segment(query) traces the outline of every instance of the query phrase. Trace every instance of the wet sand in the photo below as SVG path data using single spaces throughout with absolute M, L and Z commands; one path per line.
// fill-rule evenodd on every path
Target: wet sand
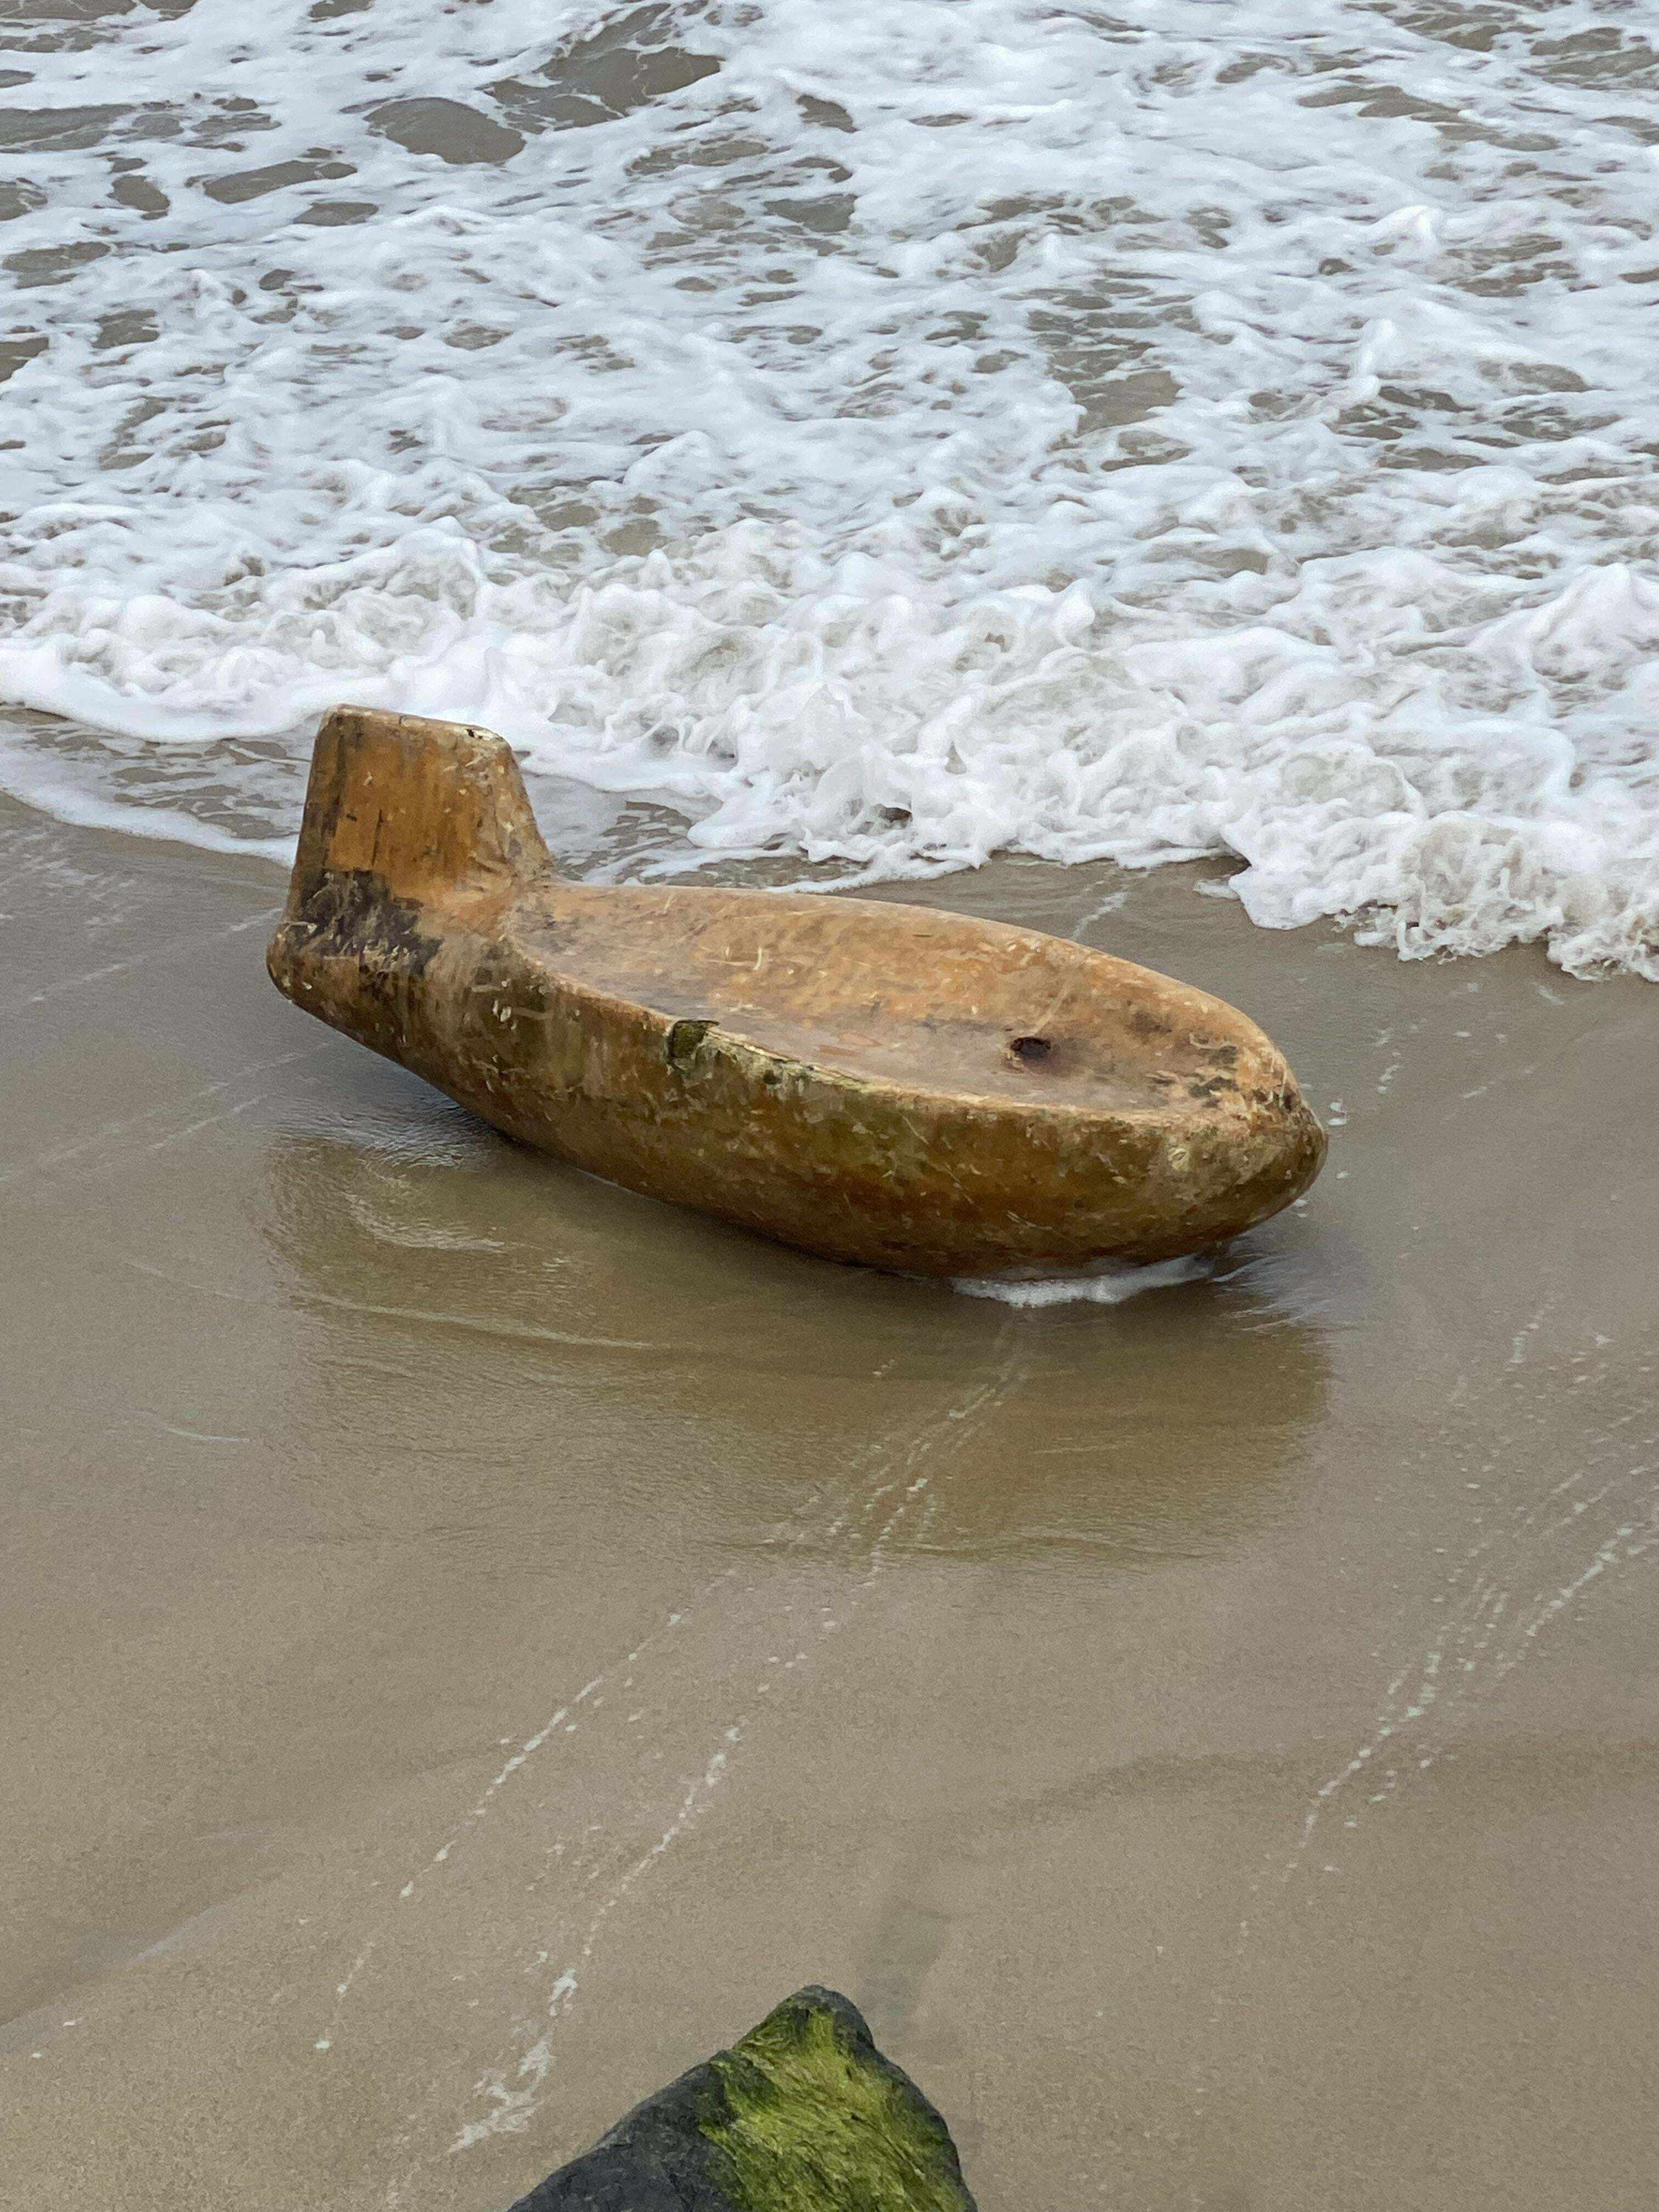
M 1652 989 L 1569 982 L 1532 955 L 1408 966 L 1325 929 L 1266 935 L 1194 879 L 1006 864 L 904 893 L 1087 937 L 1232 997 L 1281 1041 L 1333 1132 L 1332 1163 L 1308 1201 L 1239 1247 L 1219 1280 L 1030 1313 L 800 1259 L 544 1164 L 277 1000 L 260 962 L 282 878 L 272 866 L 62 827 L 9 804 L 3 811 L 7 1425 L 0 1519 L 1 2203 L 19 2212 L 501 2207 L 635 2100 L 811 1978 L 842 1985 L 951 2118 L 984 2212 L 1196 2207 L 1206 2212 L 1524 2212 L 1646 2204 L 1652 2191 L 1659 1651 Z

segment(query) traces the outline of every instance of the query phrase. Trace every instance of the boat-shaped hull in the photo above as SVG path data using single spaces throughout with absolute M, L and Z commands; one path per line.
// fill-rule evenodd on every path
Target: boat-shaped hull
M 965 1276 L 1070 1270 L 1103 1258 L 1153 1261 L 1216 1245 L 1280 1209 L 1318 1172 L 1325 1141 L 1281 1055 L 1243 1015 L 1206 994 L 1062 939 L 923 908 L 817 896 L 707 889 L 583 886 L 555 875 L 508 747 L 489 732 L 343 708 L 320 730 L 289 905 L 269 951 L 271 977 L 296 1004 L 424 1077 L 512 1137 L 599 1176 L 837 1260 L 924 1274 Z

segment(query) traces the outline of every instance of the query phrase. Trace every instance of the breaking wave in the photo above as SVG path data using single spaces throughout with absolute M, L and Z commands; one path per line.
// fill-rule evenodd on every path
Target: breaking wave
M 337 698 L 478 719 L 564 791 L 576 847 L 608 806 L 665 805 L 678 826 L 657 865 L 769 853 L 887 877 L 973 864 L 1005 848 L 1062 860 L 1237 855 L 1231 890 L 1270 927 L 1340 915 L 1407 955 L 1541 939 L 1565 967 L 1659 972 L 1659 497 L 1652 333 L 1659 295 L 1659 52 L 1636 12 L 1586 1 L 1204 0 L 734 1 L 617 8 L 404 0 L 169 0 L 91 16 L 12 15 L 0 173 L 0 363 L 3 395 L 0 781 L 80 817 L 278 849 L 295 827 L 309 723 Z

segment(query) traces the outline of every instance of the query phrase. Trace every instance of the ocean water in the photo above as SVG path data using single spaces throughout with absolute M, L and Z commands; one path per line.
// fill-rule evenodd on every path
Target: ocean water
M 1003 848 L 1064 860 L 1233 857 L 1229 888 L 1268 927 L 1337 915 L 1408 955 L 1541 939 L 1568 969 L 1659 971 L 1659 21 L 1649 0 L 713 0 L 704 5 L 441 0 L 24 0 L 0 50 L 0 782 L 49 808 L 136 830 L 286 849 L 316 714 L 341 698 L 482 720 L 520 749 L 557 842 L 580 866 L 678 866 L 763 854 L 854 879 L 968 866 Z

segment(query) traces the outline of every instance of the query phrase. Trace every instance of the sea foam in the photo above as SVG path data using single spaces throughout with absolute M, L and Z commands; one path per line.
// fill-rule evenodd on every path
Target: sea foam
M 1407 955 L 1543 939 L 1565 967 L 1659 972 L 1659 581 L 1653 333 L 1659 291 L 1659 56 L 1636 14 L 1581 0 L 1462 11 L 1393 0 L 1119 0 L 1109 9 L 1012 0 L 729 0 L 702 5 L 433 7 L 428 0 L 174 0 L 15 29 L 0 184 L 5 620 L 0 657 L 0 781 L 59 811 L 280 851 L 295 825 L 310 724 L 339 698 L 482 720 L 564 784 L 677 811 L 676 860 L 779 853 L 867 877 L 970 865 L 1004 848 L 1063 860 L 1237 855 L 1231 890 L 1267 927 L 1341 915 Z
M 1118 1304 L 1150 1291 L 1207 1279 L 1213 1273 L 1213 1260 L 1200 1254 L 1141 1265 L 1101 1261 L 1074 1274 L 1044 1278 L 963 1278 L 954 1279 L 951 1287 L 962 1295 L 997 1301 L 1020 1309 L 1036 1310 L 1072 1304 Z

